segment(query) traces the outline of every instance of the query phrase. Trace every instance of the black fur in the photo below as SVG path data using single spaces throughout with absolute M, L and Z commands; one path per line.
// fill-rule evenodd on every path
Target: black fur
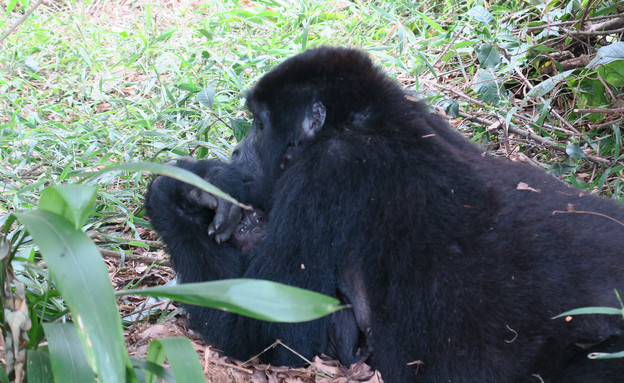
M 226 242 L 218 245 L 206 234 L 214 212 L 189 197 L 190 187 L 161 176 L 150 187 L 146 205 L 154 226 L 166 243 L 182 282 L 241 277 L 269 279 L 335 296 L 354 306 L 347 312 L 307 323 L 279 324 L 262 322 L 206 308 L 188 307 L 193 326 L 229 355 L 244 359 L 261 351 L 278 338 L 307 357 L 327 352 L 347 363 L 362 359 L 381 371 L 385 382 L 539 382 L 537 375 L 545 382 L 615 382 L 624 379 L 624 361 L 591 361 L 584 356 L 591 351 L 624 349 L 622 318 L 600 315 L 578 316 L 569 321 L 550 318 L 567 310 L 588 306 L 620 306 L 613 289 L 624 289 L 624 227 L 604 216 L 624 222 L 624 209 L 615 202 L 595 197 L 569 187 L 537 168 L 483 155 L 481 150 L 453 131 L 422 104 L 408 100 L 400 87 L 375 67 L 363 52 L 341 48 L 318 48 L 290 58 L 265 75 L 248 94 L 248 105 L 256 120 L 231 164 L 216 167 L 214 161 L 179 164 L 200 174 L 234 196 L 268 212 L 267 237 L 246 256 Z M 262 357 L 274 364 L 299 364 L 301 360 L 280 347 Z M 576 343 L 595 346 L 582 350 Z

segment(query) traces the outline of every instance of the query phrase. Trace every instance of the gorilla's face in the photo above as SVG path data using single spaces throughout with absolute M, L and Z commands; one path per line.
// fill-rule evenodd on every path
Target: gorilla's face
M 239 143 L 234 151 L 230 161 L 242 171 L 246 176 L 245 182 L 249 182 L 250 198 L 250 203 L 265 208 L 270 198 L 274 185 L 289 165 L 296 157 L 296 152 L 309 143 L 321 129 L 325 121 L 326 110 L 324 106 L 320 101 L 316 101 L 309 95 L 302 95 L 274 106 L 269 99 L 267 103 L 253 98 L 255 90 L 251 90 L 248 102 L 250 111 L 254 117 L 251 128 L 243 140 Z M 279 105 L 281 111 L 276 111 Z

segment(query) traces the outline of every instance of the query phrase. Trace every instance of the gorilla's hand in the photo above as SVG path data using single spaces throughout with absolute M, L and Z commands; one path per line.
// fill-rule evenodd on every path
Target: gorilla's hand
M 177 198 L 173 199 L 184 212 L 204 222 L 207 227 L 207 234 L 218 244 L 228 241 L 232 236 L 241 220 L 242 214 L 241 208 L 219 197 L 187 184 L 170 179 L 178 187 Z M 244 197 L 244 185 L 243 178 L 238 169 L 233 165 L 215 160 L 199 160 L 189 157 L 184 157 L 175 162 L 176 166 L 193 172 L 238 200 Z
M 236 230 L 242 218 L 242 209 L 226 200 L 208 193 L 199 189 L 195 188 L 189 192 L 189 199 L 202 207 L 208 208 L 214 210 L 214 217 L 208 228 L 208 235 L 215 240 L 218 245 L 229 240 Z

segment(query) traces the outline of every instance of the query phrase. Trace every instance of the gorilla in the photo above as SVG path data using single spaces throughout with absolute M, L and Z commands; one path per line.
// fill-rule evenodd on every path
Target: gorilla
M 350 308 L 307 323 L 268 323 L 217 310 L 193 306 L 187 307 L 191 326 L 228 355 L 242 359 L 255 355 L 279 339 L 305 357 L 325 353 L 347 364 L 363 360 L 381 372 L 385 382 L 585 382 L 602 383 L 619 381 L 624 375 L 624 361 L 587 359 L 587 353 L 624 350 L 623 318 L 604 315 L 585 315 L 553 319 L 558 314 L 576 308 L 591 306 L 621 307 L 614 290 L 624 288 L 624 208 L 614 201 L 599 198 L 570 187 L 536 167 L 491 157 L 452 129 L 377 68 L 366 54 L 354 49 L 319 47 L 289 58 L 264 75 L 247 94 L 247 105 L 254 118 L 251 128 L 228 162 L 181 160 L 177 165 L 192 171 L 266 215 L 261 236 L 237 243 L 235 232 L 244 216 L 238 207 L 163 175 L 153 180 L 146 197 L 146 209 L 154 228 L 165 242 L 182 283 L 244 277 L 266 279 L 312 290 L 338 298 Z M 261 355 L 267 363 L 292 365 L 302 362 L 287 349 L 275 348 Z
M 241 221 L 237 226 L 235 231 L 230 239 L 230 243 L 244 254 L 248 254 L 254 247 L 266 237 L 266 230 L 267 224 L 265 214 L 259 210 L 255 209 L 243 211 Z

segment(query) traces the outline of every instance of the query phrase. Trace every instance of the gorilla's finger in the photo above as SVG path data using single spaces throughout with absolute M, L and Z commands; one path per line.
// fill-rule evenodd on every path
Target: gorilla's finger
M 218 206 L 222 204 L 226 201 L 224 201 L 220 204 L 219 202 L 219 198 L 214 196 L 211 194 L 205 192 L 201 192 L 200 195 L 199 201 L 198 201 L 201 206 L 209 207 L 210 209 L 217 210 Z
M 214 236 L 215 242 L 219 244 L 228 240 L 233 234 L 242 218 L 242 209 L 235 205 L 231 205 L 228 203 L 221 203 L 215 212 L 215 217 L 209 227 L 209 236 Z

